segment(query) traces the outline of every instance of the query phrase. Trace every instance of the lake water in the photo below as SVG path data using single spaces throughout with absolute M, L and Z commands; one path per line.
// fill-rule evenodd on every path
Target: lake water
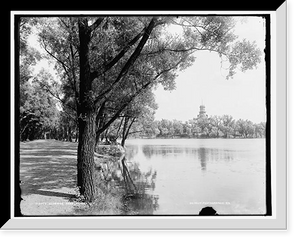
M 139 200 L 136 210 L 143 214 L 168 215 L 197 215 L 202 208 L 207 206 L 211 206 L 220 214 L 264 214 L 266 211 L 265 201 L 266 203 L 265 166 L 266 162 L 265 149 L 265 139 L 129 139 L 126 143 L 126 162 L 141 173 L 135 173 L 136 174 L 143 175 L 145 184 L 144 190 L 146 195 L 143 200 Z M 139 181 L 133 170 L 132 177 L 135 181 Z

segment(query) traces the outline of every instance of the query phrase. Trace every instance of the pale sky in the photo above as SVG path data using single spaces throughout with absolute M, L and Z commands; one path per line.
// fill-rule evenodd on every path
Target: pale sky
M 262 56 L 262 60 L 257 69 L 249 70 L 244 73 L 238 71 L 235 75 L 233 79 L 226 80 L 227 70 L 221 68 L 221 63 L 218 54 L 205 51 L 198 51 L 195 55 L 197 58 L 193 65 L 179 74 L 176 80 L 176 90 L 172 91 L 166 91 L 161 87 L 154 91 L 157 103 L 159 107 L 155 116 L 156 120 L 165 119 L 172 120 L 174 119 L 186 121 L 196 117 L 199 112 L 199 107 L 203 101 L 208 115 L 232 115 L 234 119 L 248 119 L 256 123 L 258 123 L 266 120 L 266 104 L 265 91 L 266 81 L 264 55 Z M 265 34 L 264 19 L 259 17 L 248 17 L 244 23 L 239 23 L 236 25 L 235 32 L 241 39 L 245 38 L 251 41 L 256 41 L 258 46 L 262 52 L 265 46 Z

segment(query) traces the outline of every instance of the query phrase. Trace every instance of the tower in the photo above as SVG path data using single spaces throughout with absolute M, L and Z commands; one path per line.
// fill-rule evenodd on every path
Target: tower
M 206 113 L 205 106 L 203 104 L 203 100 L 202 103 L 200 106 L 200 111 L 198 117 L 202 118 L 207 116 Z
M 202 103 L 202 105 L 200 105 L 200 111 L 199 115 L 200 117 L 204 117 L 206 114 L 205 107 Z

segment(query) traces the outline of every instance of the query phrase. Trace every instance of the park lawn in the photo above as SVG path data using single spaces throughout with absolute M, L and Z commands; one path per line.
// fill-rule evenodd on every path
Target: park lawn
M 20 143 L 20 182 L 22 200 L 20 205 L 22 214 L 27 216 L 72 215 L 119 214 L 120 198 L 115 192 L 100 192 L 101 198 L 96 200 L 96 204 L 88 205 L 80 200 L 78 189 L 76 185 L 77 173 L 77 143 L 57 141 L 58 140 L 38 140 Z M 111 158 L 108 156 L 103 156 L 103 161 Z M 97 158 L 97 162 L 102 163 L 101 158 Z

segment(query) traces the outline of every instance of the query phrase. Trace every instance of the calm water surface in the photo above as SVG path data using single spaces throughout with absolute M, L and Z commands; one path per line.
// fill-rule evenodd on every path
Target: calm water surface
M 150 185 L 146 188 L 147 200 L 140 200 L 139 203 L 144 203 L 143 207 L 142 214 L 161 214 L 165 215 L 169 214 L 176 215 L 182 214 L 187 215 L 194 214 L 198 214 L 202 207 L 211 206 L 220 214 L 265 214 L 265 139 L 131 139 L 126 142 L 126 162 L 139 168 L 139 171 L 148 176 Z

